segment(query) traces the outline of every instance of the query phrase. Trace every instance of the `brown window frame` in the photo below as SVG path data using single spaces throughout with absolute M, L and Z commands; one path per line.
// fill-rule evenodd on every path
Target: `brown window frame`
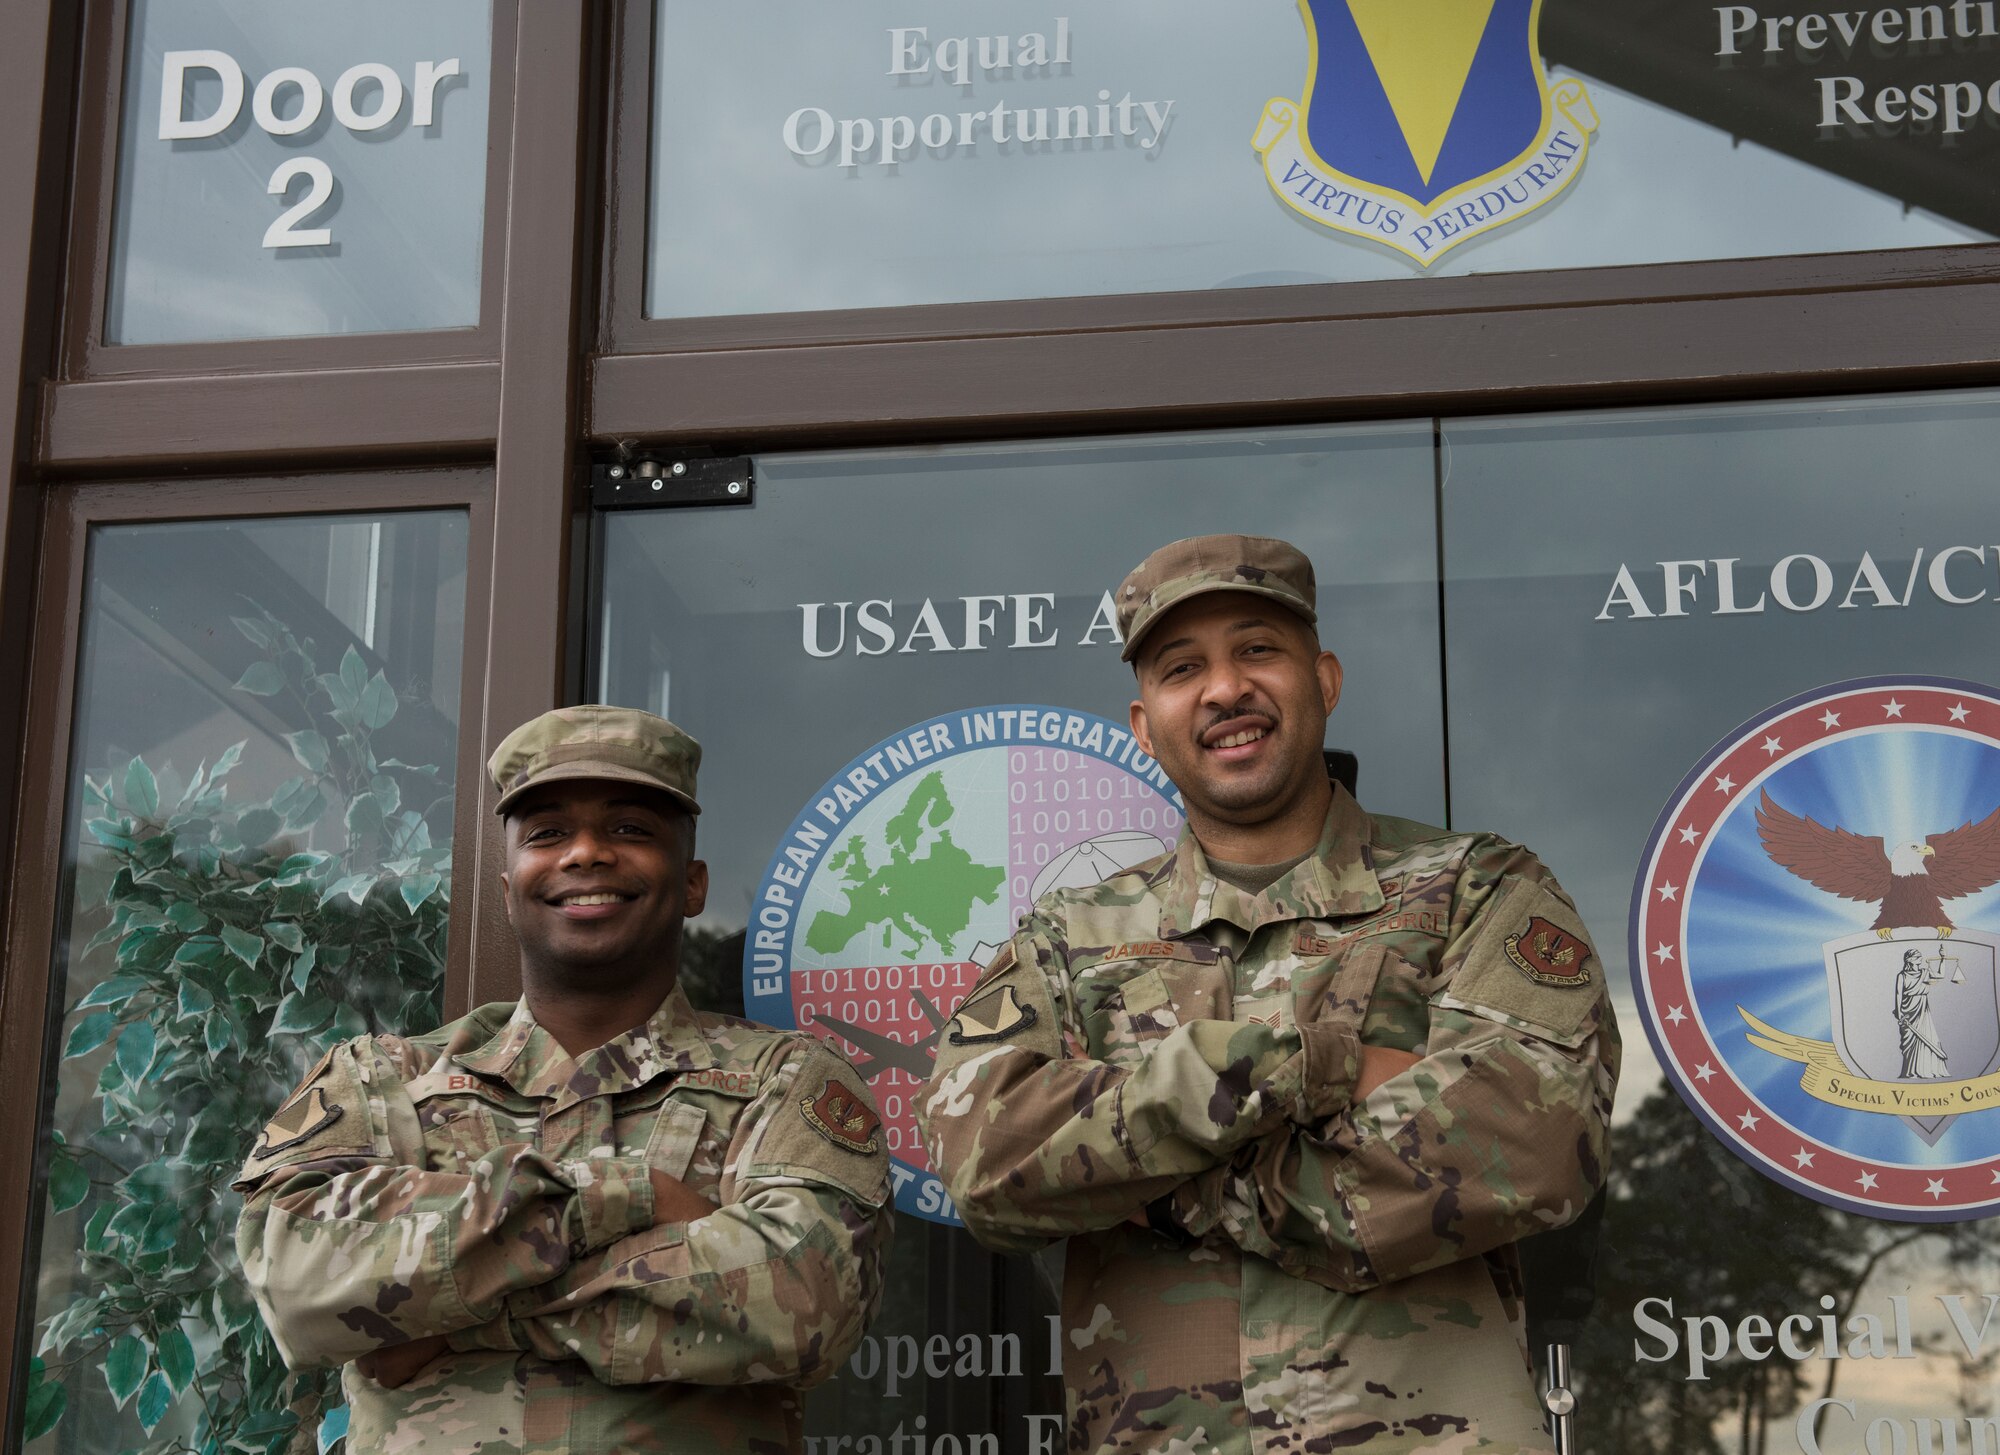
M 490 593 L 493 494 L 491 470 L 457 468 L 428 471 L 330 474 L 309 479 L 221 480 L 60 487 L 44 493 L 37 617 L 58 626 L 38 642 L 29 676 L 22 782 L 41 790 L 23 792 L 7 902 L 26 911 L 8 915 L 5 946 L 7 972 L 0 980 L 0 1093 L 17 1112 L 0 1127 L 0 1154 L 22 1169 L 38 1166 L 43 1085 L 52 1063 L 64 996 L 53 973 L 72 767 L 72 737 L 91 530 L 100 525 L 456 509 L 469 515 L 469 539 L 454 810 L 454 846 L 464 847 L 483 795 L 482 711 L 491 664 L 486 616 L 475 609 Z M 22 1257 L 0 1257 L 0 1340 L 11 1355 L 0 1367 L 0 1409 L 5 1411 L 32 1272 L 27 1265 L 42 1187 L 24 1178 L 15 1194 L 0 1199 L 0 1249 L 21 1250 Z M 475 969 L 473 928 L 478 902 L 455 855 L 457 888 L 450 911 L 444 1010 L 447 1017 L 464 1013 L 486 989 Z M 9 1424 L 0 1440 L 11 1447 L 18 1425 Z
M 1229 426 L 1958 385 L 2000 377 L 2000 243 L 1389 281 L 662 320 L 643 317 L 650 183 L 654 0 L 618 0 L 606 151 L 609 237 L 589 433 L 603 444 L 639 438 L 780 446 Z
M 466 362 L 498 357 L 498 288 L 504 265 L 505 228 L 497 225 L 506 216 L 514 94 L 516 0 L 492 0 L 491 65 L 479 322 L 468 328 L 158 344 L 112 344 L 102 337 L 109 279 L 131 0 L 87 0 L 71 248 L 68 277 L 72 286 L 63 339 L 65 376 L 86 379 Z

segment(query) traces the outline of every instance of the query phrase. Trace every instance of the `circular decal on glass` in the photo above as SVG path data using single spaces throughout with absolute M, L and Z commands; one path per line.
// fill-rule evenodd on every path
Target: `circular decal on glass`
M 1126 728 L 1094 714 L 1034 704 L 957 710 L 899 732 L 857 756 L 814 794 L 785 833 L 757 889 L 745 938 L 744 987 L 748 1015 L 769 1024 L 808 1030 L 846 1055 L 868 1082 L 881 1112 L 899 1211 L 954 1225 L 959 1219 L 917 1136 L 916 1103 L 932 1067 L 938 1038 L 981 973 L 1037 898 L 1053 889 L 1092 883 L 1171 850 L 1183 820 L 1178 793 L 1157 763 L 1139 750 Z
M 1777 705 L 1729 736 L 1683 781 L 1653 830 L 1635 886 L 1631 942 L 1635 992 L 1647 1030 L 1675 1088 L 1717 1136 L 1766 1176 L 1826 1204 L 1879 1218 L 1906 1221 L 1969 1220 L 2000 1213 L 2000 891 L 2000 696 L 1993 688 L 1946 679 L 1898 676 L 1839 683 Z

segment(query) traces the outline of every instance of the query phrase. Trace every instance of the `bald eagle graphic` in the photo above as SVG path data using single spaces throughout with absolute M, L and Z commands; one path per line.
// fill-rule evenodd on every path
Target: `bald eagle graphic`
M 1773 861 L 1823 890 L 1854 901 L 1881 903 L 1873 928 L 1885 940 L 1901 927 L 1927 929 L 1948 937 L 1955 928 L 1943 909 L 1943 901 L 1966 896 L 2000 881 L 2000 806 L 1981 820 L 1885 851 L 1883 838 L 1828 827 L 1782 808 L 1766 790 L 1761 795 L 1756 818 L 1761 843 Z

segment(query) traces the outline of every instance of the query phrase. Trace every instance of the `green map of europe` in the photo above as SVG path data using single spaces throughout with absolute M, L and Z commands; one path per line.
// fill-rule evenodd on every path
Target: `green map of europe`
M 878 932 L 883 951 L 915 956 L 927 944 L 951 947 L 971 922 L 976 906 L 995 904 L 1006 874 L 1002 865 L 982 865 L 954 841 L 949 824 L 957 812 L 941 772 L 934 771 L 922 778 L 883 830 L 886 861 L 875 863 L 864 835 L 854 834 L 830 854 L 822 871 L 847 896 L 846 910 L 821 909 L 806 928 L 806 946 L 820 954 L 835 955 L 865 932 Z

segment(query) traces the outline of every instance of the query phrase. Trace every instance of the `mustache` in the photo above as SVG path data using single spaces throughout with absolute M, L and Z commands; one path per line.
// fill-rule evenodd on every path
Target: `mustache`
M 1194 732 L 1194 740 L 1198 746 L 1205 746 L 1210 736 L 1223 726 L 1240 723 L 1245 726 L 1261 726 L 1274 731 L 1278 720 L 1271 714 L 1260 710 L 1245 708 L 1235 708 L 1217 714 Z

